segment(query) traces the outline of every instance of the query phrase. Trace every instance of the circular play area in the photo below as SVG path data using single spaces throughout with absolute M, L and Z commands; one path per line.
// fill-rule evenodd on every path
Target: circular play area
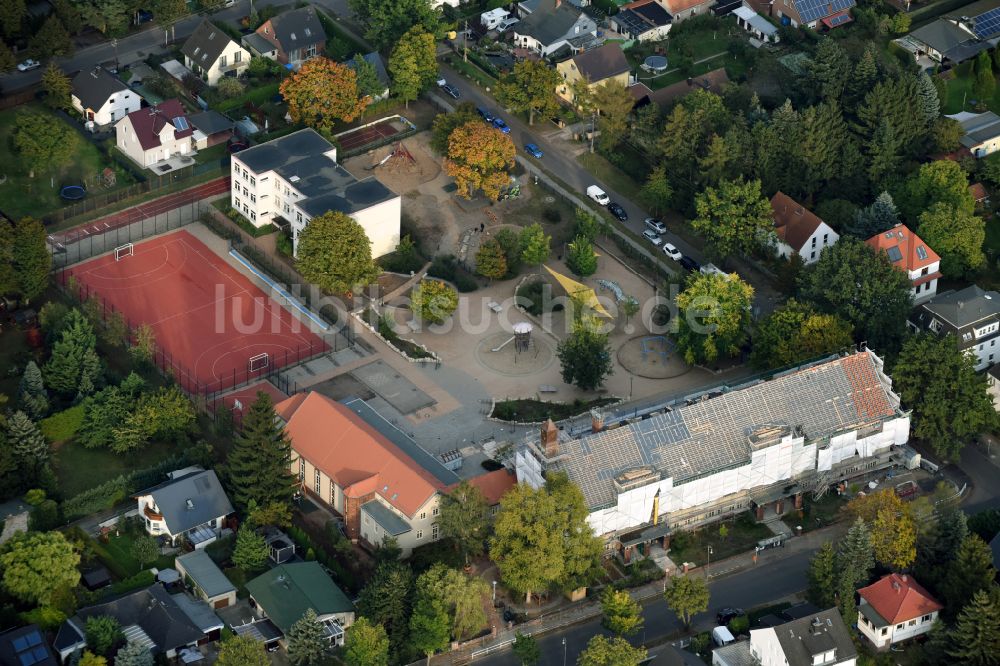
M 663 335 L 643 335 L 631 338 L 618 349 L 618 361 L 627 371 L 637 376 L 653 379 L 665 379 L 680 376 L 692 369 L 675 350 L 675 346 L 672 340 Z
M 495 333 L 486 337 L 479 342 L 476 351 L 477 362 L 488 369 L 501 374 L 511 376 L 529 375 L 542 371 L 552 363 L 554 355 L 551 345 L 533 330 L 531 325 L 525 321 L 514 325 L 514 333 L 509 333 L 504 331 Z
M 656 55 L 651 55 L 646 58 L 641 66 L 643 70 L 653 73 L 660 73 L 666 71 L 668 64 L 668 60 L 666 56 Z
M 83 199 L 86 195 L 86 191 L 82 185 L 68 185 L 61 188 L 60 193 L 61 198 L 68 201 L 77 201 Z

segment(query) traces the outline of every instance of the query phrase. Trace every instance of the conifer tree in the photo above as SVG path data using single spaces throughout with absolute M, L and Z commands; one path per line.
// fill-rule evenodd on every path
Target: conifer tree
M 78 309 L 73 309 L 66 315 L 60 337 L 53 346 L 51 357 L 45 366 L 44 373 L 47 386 L 57 393 L 67 396 L 73 396 L 78 391 L 84 374 L 88 375 L 93 383 L 93 367 L 96 356 L 94 352 L 96 337 L 92 326 Z
M 950 645 L 946 652 L 955 660 L 953 663 L 969 666 L 996 666 L 1000 661 L 1000 610 L 987 590 L 980 590 L 962 610 L 950 635 Z
M 849 586 L 853 591 L 860 585 L 867 583 L 875 564 L 873 547 L 870 530 L 864 520 L 858 517 L 841 543 L 838 553 L 838 575 L 842 584 Z
M 41 372 L 36 363 L 32 360 L 26 366 L 20 385 L 20 398 L 21 404 L 30 417 L 37 419 L 43 417 L 48 411 L 49 407 L 48 394 L 44 386 Z
M 49 449 L 44 437 L 34 422 L 22 411 L 16 411 L 10 418 L 7 425 L 7 436 L 10 443 L 12 455 L 22 474 L 22 480 L 30 484 L 37 480 L 42 469 L 49 461 Z
M 302 617 L 292 625 L 287 636 L 288 644 L 287 648 L 289 660 L 296 666 L 310 666 L 320 663 L 325 653 L 329 643 L 324 634 L 324 630 L 317 618 L 315 610 L 309 607 Z
M 295 480 L 290 471 L 291 442 L 277 421 L 270 395 L 259 391 L 256 398 L 243 418 L 240 432 L 228 457 L 225 472 L 231 499 L 241 511 L 246 511 L 252 500 L 259 507 L 290 502 Z

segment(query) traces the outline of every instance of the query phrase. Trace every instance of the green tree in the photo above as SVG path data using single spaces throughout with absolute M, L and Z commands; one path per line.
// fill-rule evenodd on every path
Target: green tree
M 42 418 L 48 413 L 49 407 L 48 393 L 45 388 L 41 372 L 37 364 L 32 360 L 26 364 L 19 388 L 19 400 L 26 413 L 35 420 Z
M 875 564 L 875 559 L 870 529 L 861 517 L 857 517 L 846 535 L 839 545 L 837 556 L 837 568 L 841 589 L 849 589 L 853 601 L 854 590 L 860 586 L 867 583 Z
M 996 595 L 980 589 L 973 597 L 970 603 L 966 605 L 958 616 L 955 627 L 951 630 L 946 651 L 948 656 L 954 658 L 954 662 L 969 666 L 996 666 L 1000 652 L 1000 608 L 995 601 Z
M 591 241 L 586 236 L 577 236 L 568 245 L 566 264 L 573 273 L 581 277 L 587 277 L 594 274 L 597 269 L 597 255 L 593 248 Z
M 389 642 L 384 628 L 380 625 L 371 623 L 366 617 L 359 617 L 348 630 L 344 646 L 344 659 L 348 666 L 389 666 Z
M 520 632 L 516 632 L 514 641 L 511 647 L 513 653 L 522 666 L 536 666 L 541 658 L 541 652 L 536 640 L 532 636 L 524 634 Z
M 698 273 L 689 278 L 685 287 L 675 299 L 678 314 L 677 329 L 675 334 L 678 350 L 689 364 L 700 364 L 713 363 L 722 358 L 736 355 L 748 337 L 754 289 L 736 275 L 703 274 Z
M 394 44 L 389 59 L 388 67 L 391 78 L 393 93 L 403 101 L 408 108 L 408 101 L 414 100 L 436 80 L 438 68 L 436 58 L 436 43 L 433 35 L 418 25 L 407 30 Z M 391 0 L 389 4 L 401 0 Z M 352 3 L 360 0 L 351 0 Z
M 661 214 L 668 210 L 674 195 L 667 173 L 666 165 L 662 162 L 651 170 L 640 192 L 640 197 L 651 209 L 656 214 Z
M 922 334 L 910 338 L 903 346 L 893 372 L 894 386 L 904 405 L 913 411 L 913 435 L 930 444 L 939 455 L 950 460 L 957 460 L 964 444 L 973 436 L 997 422 L 985 376 L 975 373 L 975 359 L 959 349 L 956 338 L 951 335 L 941 337 L 931 334 Z
M 591 242 L 595 241 L 599 235 L 608 235 L 609 231 L 606 223 L 596 216 L 588 211 L 580 208 L 575 210 L 574 223 L 574 237 L 582 237 Z
M 436 115 L 432 123 L 431 137 L 430 142 L 431 146 L 439 155 L 446 156 L 448 152 L 449 140 L 452 133 L 456 128 L 471 122 L 475 122 L 480 120 L 476 107 L 470 102 L 462 102 L 457 105 L 452 113 L 440 113 Z
M 968 178 L 958 163 L 948 160 L 940 160 L 924 164 L 904 183 L 903 192 L 904 196 L 898 200 L 901 209 L 907 219 L 912 222 L 917 222 L 921 213 L 930 208 L 936 203 L 944 203 L 950 205 L 954 210 L 970 215 L 975 212 L 975 202 L 969 190 Z
M 74 52 L 74 46 L 72 38 L 60 18 L 54 14 L 49 16 L 29 42 L 29 50 L 35 57 L 44 58 L 55 56 L 68 56 Z M 69 108 L 69 98 L 68 94 L 65 98 L 66 105 L 62 107 L 53 106 L 53 108 Z M 47 100 L 50 105 L 53 104 Z
M 270 395 L 259 391 L 242 420 L 241 428 L 227 457 L 224 473 L 230 497 L 238 508 L 245 511 L 252 505 L 258 507 L 289 504 L 297 482 L 290 472 L 291 442 L 277 421 Z
M 905 323 L 912 304 L 911 283 L 906 273 L 895 268 L 884 255 L 877 254 L 862 241 L 845 237 L 822 253 L 818 261 L 807 268 L 799 278 L 800 297 L 854 325 L 854 337 L 856 341 L 867 341 L 870 347 L 884 353 L 896 349 L 905 332 Z
M 219 96 L 223 99 L 232 99 L 241 96 L 246 91 L 246 86 L 238 79 L 233 77 L 225 76 L 218 81 L 216 85 L 216 90 Z
M 902 146 L 893 127 L 884 117 L 878 123 L 871 137 L 868 142 L 866 151 L 868 160 L 867 174 L 873 186 L 878 187 L 887 182 L 894 174 L 897 169 L 901 159 Z
M 558 108 L 555 90 L 560 81 L 559 73 L 546 63 L 540 60 L 525 59 L 515 63 L 512 71 L 502 77 L 496 87 L 495 95 L 498 102 L 504 107 L 516 113 L 528 112 L 529 125 L 533 125 L 536 113 L 546 118 L 554 114 Z
M 452 540 L 468 565 L 469 558 L 481 555 L 483 551 L 483 544 L 488 532 L 489 524 L 488 504 L 481 490 L 464 479 L 453 489 L 441 497 L 438 523 L 441 535 Z
M 820 40 L 810 66 L 810 75 L 813 87 L 823 100 L 838 100 L 842 97 L 851 74 L 851 62 L 848 55 L 838 40 L 831 37 L 825 37 Z
M 761 181 L 723 181 L 718 188 L 708 187 L 695 198 L 696 218 L 691 222 L 692 228 L 704 237 L 718 256 L 725 257 L 736 254 L 746 254 L 766 243 L 773 234 L 773 218 L 770 203 L 761 194 Z
M 686 628 L 690 626 L 690 621 L 693 615 L 707 610 L 709 602 L 709 592 L 704 578 L 693 576 L 684 575 L 682 576 L 672 576 L 665 588 L 664 598 L 669 608 L 681 618 Z
M 219 666 L 270 666 L 271 661 L 265 649 L 264 644 L 249 636 L 233 636 L 219 643 L 218 659 L 215 663 Z
M 431 279 L 424 279 L 411 291 L 411 309 L 424 321 L 434 324 L 443 323 L 456 310 L 458 303 L 458 294 L 454 288 L 443 282 Z
M 946 153 L 958 150 L 961 146 L 961 138 L 965 135 L 960 123 L 953 119 L 945 117 L 940 117 L 933 124 L 931 137 L 932 139 L 932 151 Z
M 51 257 L 46 244 L 46 231 L 42 222 L 30 217 L 24 217 L 17 221 L 14 227 L 12 249 L 12 263 L 16 291 L 28 301 L 33 301 L 41 295 L 49 285 L 51 266 Z
M 109 656 L 117 646 L 124 642 L 125 638 L 121 625 L 115 617 L 105 615 L 87 617 L 84 632 L 88 648 L 98 655 Z
M 793 298 L 765 318 L 754 332 L 751 360 L 757 368 L 768 369 L 796 365 L 813 358 L 843 350 L 853 344 L 850 325 L 834 315 L 819 313 L 811 305 L 797 301 Z
M 550 254 L 550 248 L 551 236 L 547 235 L 541 225 L 536 222 L 522 229 L 519 236 L 519 242 L 521 253 L 521 258 L 526 264 L 537 266 L 543 264 L 548 258 Z
M 133 542 L 130 551 L 132 556 L 139 564 L 142 567 L 155 561 L 159 554 L 159 546 L 155 538 L 148 535 L 143 535 L 136 538 Z
M 509 228 L 501 228 L 495 232 L 494 237 L 504 253 L 509 275 L 513 275 L 519 272 L 522 259 L 522 249 L 519 236 L 515 231 Z
M 362 226 L 352 218 L 340 211 L 331 211 L 310 220 L 300 233 L 298 241 L 296 267 L 306 280 L 329 292 L 340 293 L 348 292 L 356 286 L 364 286 L 375 280 L 380 271 L 372 259 L 371 242 Z
M 983 250 L 986 234 L 986 225 L 982 218 L 959 210 L 948 204 L 939 202 L 934 204 L 920 215 L 917 233 L 921 239 L 937 252 L 941 258 L 941 271 L 948 278 L 959 278 L 969 275 L 980 269 L 985 264 L 985 256 Z
M 372 624 L 381 626 L 385 631 L 390 641 L 391 653 L 397 654 L 404 650 L 408 642 L 408 618 L 410 614 L 410 599 L 413 586 L 413 575 L 408 566 L 395 561 L 382 561 L 376 568 L 368 584 L 362 589 L 357 605 L 358 613 L 367 618 Z
M 370 103 L 371 100 L 384 94 L 386 89 L 385 84 L 379 79 L 377 70 L 373 64 L 369 62 L 359 55 L 356 55 L 354 59 L 350 62 L 350 66 L 355 70 L 356 76 L 356 86 L 359 99 L 366 100 Z
M 936 520 L 927 520 L 930 524 L 929 529 L 924 530 L 919 537 L 917 549 L 916 577 L 932 589 L 943 589 L 941 585 L 950 566 L 957 554 L 958 549 L 969 534 L 969 530 L 965 514 L 952 502 L 944 502 L 937 510 Z
M 870 140 L 880 122 L 884 119 L 892 129 L 899 146 L 910 152 L 917 152 L 922 145 L 928 131 L 931 119 L 921 113 L 921 90 L 916 76 L 905 74 L 896 78 L 885 78 L 868 90 L 856 113 L 858 120 L 857 129 L 862 138 Z
M 383 51 L 395 44 L 409 31 L 417 30 L 433 34 L 437 32 L 440 20 L 439 15 L 428 0 L 349 0 L 348 4 L 357 18 L 365 29 L 364 37 L 378 49 Z
M 648 651 L 644 648 L 636 648 L 620 637 L 607 638 L 602 635 L 596 635 L 588 641 L 587 648 L 578 656 L 577 666 L 638 666 L 646 660 Z
M 546 489 L 555 500 L 562 526 L 560 532 L 562 536 L 564 572 L 559 582 L 560 587 L 565 591 L 571 591 L 591 585 L 603 575 L 601 560 L 604 552 L 602 540 L 596 537 L 586 520 L 590 512 L 580 488 L 569 480 L 568 476 L 562 472 L 550 472 L 546 477 Z
M 643 626 L 643 619 L 641 613 L 641 607 L 626 590 L 617 590 L 609 586 L 605 590 L 601 598 L 601 602 L 603 617 L 602 624 L 618 636 L 629 636 L 634 634 Z
M 502 248 L 496 240 L 491 238 L 482 242 L 475 256 L 477 273 L 491 279 L 501 279 L 505 277 L 508 272 L 506 258 Z
M 268 557 L 268 551 L 265 539 L 255 531 L 245 526 L 238 531 L 235 545 L 232 556 L 233 564 L 247 572 L 254 572 L 263 569 Z
M 165 27 L 173 23 L 178 19 L 186 15 L 188 12 L 185 0 L 153 0 L 151 9 L 155 17 L 158 24 Z
M 71 84 L 69 79 L 53 61 L 49 65 L 43 74 L 41 82 L 45 95 L 45 104 L 54 109 L 68 109 L 71 105 Z
M 878 78 L 878 53 L 873 44 L 868 44 L 865 48 L 861 56 L 855 63 L 852 75 L 848 80 L 847 85 L 848 99 L 851 109 L 873 87 Z
M 963 539 L 956 552 L 954 560 L 948 565 L 944 580 L 943 592 L 952 616 L 957 609 L 965 607 L 979 591 L 988 591 L 994 584 L 997 572 L 993 565 L 992 551 L 987 543 L 977 535 L 971 533 Z
M 0 3 L 0 30 L 8 40 L 13 41 L 13 38 L 20 35 L 22 26 L 24 21 L 27 16 L 26 0 L 2 0 Z
M 972 89 L 973 95 L 982 102 L 985 103 L 992 99 L 996 89 L 996 80 L 992 68 L 992 61 L 988 51 L 985 50 L 980 52 L 975 61 L 975 76 Z
M 410 640 L 413 646 L 422 654 L 426 655 L 428 664 L 433 653 L 448 648 L 451 632 L 451 620 L 443 602 L 434 591 L 421 584 L 422 577 L 417 582 L 412 613 L 410 617 Z
M 497 564 L 503 584 L 508 588 L 524 596 L 529 604 L 533 593 L 541 592 L 558 583 L 564 574 L 563 548 L 560 516 L 552 495 L 543 488 L 537 490 L 526 484 L 518 484 L 503 496 L 494 525 L 494 534 L 490 541 L 490 557 Z
M 122 648 L 118 652 L 115 657 L 114 666 L 153 666 L 154 659 L 150 649 L 137 642 L 129 642 Z
M 620 143 L 627 133 L 629 115 L 634 105 L 635 101 L 625 85 L 612 79 L 596 87 L 592 93 L 593 98 L 592 102 L 598 113 L 597 126 L 599 133 L 597 140 L 598 145 L 602 151 L 611 151 Z
M 883 191 L 870 206 L 858 210 L 851 225 L 847 228 L 847 232 L 863 240 L 892 228 L 899 223 L 899 212 L 891 195 L 887 192 Z
M 14 69 L 16 65 L 16 61 L 13 53 L 4 41 L 0 39 L 0 72 L 8 72 Z
M 497 200 L 502 189 L 510 184 L 509 169 L 513 166 L 516 154 L 513 142 L 510 136 L 491 126 L 479 121 L 472 121 L 456 128 L 449 137 L 447 158 L 444 165 L 446 173 L 455 179 L 459 194 L 468 199 L 478 190 L 482 190 L 487 197 L 493 200 Z
M 136 330 L 135 342 L 129 349 L 129 354 L 135 363 L 146 366 L 152 364 L 156 348 L 155 333 L 150 325 L 146 323 L 141 323 Z
M 8 418 L 6 426 L 6 437 L 12 457 L 21 471 L 24 481 L 30 484 L 38 481 L 43 469 L 47 466 L 50 454 L 48 444 L 35 423 L 23 411 L 16 411 Z
M 808 597 L 811 602 L 822 608 L 829 608 L 835 605 L 837 588 L 836 561 L 836 553 L 831 543 L 825 542 L 811 559 L 808 574 L 809 584 Z
M 360 114 L 366 103 L 358 97 L 355 71 L 350 67 L 323 57 L 317 57 L 306 60 L 295 73 L 283 80 L 280 86 L 280 92 L 288 107 L 288 112 L 294 122 L 301 122 L 327 135 L 331 134 L 336 124 L 341 121 L 350 122 Z
M 78 134 L 70 127 L 55 117 L 46 113 L 26 111 L 22 111 L 16 116 L 12 138 L 15 150 L 28 166 L 29 177 L 34 178 L 36 172 L 51 172 L 67 164 L 72 160 L 81 140 Z
M 108 386 L 84 401 L 84 416 L 77 434 L 77 440 L 87 448 L 110 447 L 115 438 L 124 425 L 135 412 L 139 396 L 145 388 L 145 383 L 136 373 L 131 373 L 117 386 Z
M 606 378 L 613 373 L 613 363 L 607 334 L 601 332 L 591 317 L 585 316 L 574 323 L 572 333 L 557 345 L 557 354 L 560 361 L 562 378 L 564 382 L 572 384 L 585 391 L 592 391 L 602 386 Z
M 107 661 L 105 657 L 93 654 L 90 650 L 84 650 L 78 663 L 77 666 L 107 666 Z
M 0 224 L 0 290 L 4 293 L 17 293 L 17 276 L 14 266 L 14 247 L 15 231 L 13 225 L 5 220 Z M 47 327 L 41 318 L 45 305 L 39 313 L 39 317 L 42 324 L 43 332 L 47 332 Z M 59 304 L 59 306 L 49 306 L 52 307 L 66 307 Z
M 323 659 L 329 646 L 329 642 L 325 635 L 325 630 L 320 622 L 314 609 L 309 607 L 300 619 L 291 626 L 287 636 L 288 644 L 287 648 L 289 660 L 296 666 L 310 666 L 320 663 Z

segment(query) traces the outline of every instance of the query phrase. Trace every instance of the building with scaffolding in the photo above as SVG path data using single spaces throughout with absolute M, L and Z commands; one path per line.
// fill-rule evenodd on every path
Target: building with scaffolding
M 644 410 L 611 416 L 594 412 L 590 427 L 578 432 L 562 431 L 549 421 L 542 429 L 540 438 L 530 438 L 515 453 L 518 480 L 539 487 L 547 470 L 562 470 L 581 488 L 591 512 L 588 519 L 596 534 L 604 535 L 625 561 L 646 553 L 648 545 L 659 540 L 666 546 L 672 531 L 688 529 L 748 510 L 754 511 L 759 521 L 771 510 L 781 515 L 788 500 L 801 509 L 804 492 L 820 494 L 833 485 L 893 466 L 898 448 L 908 441 L 910 420 L 884 371 L 881 358 L 867 350 L 809 364 L 764 380 L 672 400 Z

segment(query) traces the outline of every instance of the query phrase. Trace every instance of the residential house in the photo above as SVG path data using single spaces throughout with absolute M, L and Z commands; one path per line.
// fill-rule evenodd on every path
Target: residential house
M 182 46 L 185 66 L 211 86 L 216 85 L 223 76 L 237 77 L 245 70 L 250 60 L 250 54 L 248 50 L 234 41 L 208 19 L 204 19 Z
M 547 4 L 547 0 L 519 0 L 517 3 L 517 12 L 519 17 L 523 17 L 528 15 L 535 11 L 540 7 L 544 8 Z M 568 0 L 568 3 L 578 8 L 586 7 L 591 5 L 590 0 Z
M 627 39 L 636 40 L 640 42 L 663 40 L 669 32 L 673 23 L 673 17 L 663 5 L 656 0 L 635 0 L 620 7 L 618 13 L 610 17 L 611 24 L 620 35 Z
M 282 564 L 247 582 L 246 587 L 250 595 L 250 604 L 265 619 L 274 625 L 286 637 L 293 625 L 300 620 L 308 609 L 312 608 L 324 630 L 324 636 L 334 645 L 342 645 L 344 641 L 344 631 L 354 623 L 355 609 L 350 600 L 315 561 Z
M 712 654 L 712 666 L 743 666 L 751 664 L 758 666 L 857 666 L 857 653 L 849 631 L 837 609 L 830 609 L 811 616 L 792 621 L 773 627 L 750 630 L 750 641 L 740 641 L 714 650 Z
M 885 252 L 890 261 L 898 268 L 906 272 L 913 286 L 912 293 L 916 304 L 931 298 L 937 293 L 938 282 L 941 277 L 940 268 L 940 257 L 904 224 L 897 224 L 891 229 L 867 239 L 866 243 L 877 252 Z
M 551 55 L 564 48 L 572 53 L 600 43 L 597 37 L 597 25 L 593 19 L 568 3 L 564 3 L 559 0 L 541 0 L 531 13 L 522 17 L 513 28 L 515 47 L 527 49 L 543 56 Z
M 850 11 L 856 4 L 855 0 L 774 0 L 772 7 L 772 13 L 781 19 L 781 24 L 796 27 L 803 26 L 812 29 L 819 29 L 823 27 L 830 29 L 838 27 L 852 21 Z
M 977 56 L 980 52 L 994 47 L 1000 34 L 1000 23 L 996 20 L 1000 13 L 1000 0 L 982 0 L 950 10 L 935 20 L 894 41 L 914 55 L 918 62 L 926 58 L 930 61 L 921 63 L 925 66 L 940 64 L 956 65 Z
M 505 494 L 517 484 L 516 476 L 511 469 L 503 468 L 467 479 L 470 485 L 479 489 L 487 503 L 491 515 L 498 513 L 500 501 Z M 457 484 L 448 487 L 447 492 L 451 492 Z
M 762 521 L 766 510 L 781 514 L 787 509 L 800 508 L 807 489 L 840 483 L 898 465 L 896 448 L 908 442 L 910 417 L 903 409 L 879 358 L 871 349 L 807 364 L 766 381 L 757 381 L 728 389 L 651 401 L 642 409 L 610 417 L 596 412 L 589 430 L 562 431 L 550 424 L 542 427 L 540 438 L 530 437 L 514 452 L 518 482 L 541 487 L 545 471 L 562 471 L 580 488 L 589 511 L 587 520 L 596 534 L 605 537 L 610 549 L 626 563 L 644 554 L 653 540 L 667 543 L 673 531 L 686 530 L 750 510 Z
M 197 151 L 222 143 L 228 142 L 234 135 L 235 124 L 232 120 L 214 110 L 208 110 L 193 114 L 188 117 L 189 122 L 194 129 L 192 136 L 192 141 Z
M 988 388 L 988 393 L 990 394 L 995 410 L 1000 412 L 1000 364 L 994 364 L 987 370 Z M 991 543 L 991 547 L 996 545 L 1000 545 L 1000 541 L 994 539 Z M 994 549 L 995 558 L 999 553 Z
M 360 399 L 337 402 L 317 392 L 295 394 L 276 406 L 276 414 L 283 420 L 292 445 L 291 467 L 304 491 L 344 516 L 347 535 L 353 541 L 376 547 L 387 537 L 395 538 L 405 557 L 416 547 L 439 539 L 438 504 L 441 492 L 458 482 L 458 477 Z
M 777 240 L 775 250 L 777 255 L 786 259 L 796 253 L 806 265 L 816 262 L 824 249 L 833 245 L 839 240 L 839 235 L 816 215 L 780 191 L 771 198 L 771 203 L 775 235 Z
M 307 59 L 324 54 L 327 37 L 314 7 L 309 6 L 282 13 L 266 21 L 253 33 L 243 38 L 243 43 L 253 54 L 273 59 L 284 65 L 291 65 L 296 68 Z
M 975 358 L 976 371 L 984 370 L 1000 360 L 1000 347 L 997 343 L 1000 338 L 1000 294 L 993 291 L 985 291 L 975 284 L 958 291 L 951 290 L 942 292 L 918 306 L 908 323 L 915 330 L 928 330 L 941 335 L 952 334 L 956 337 L 959 348 Z
M 37 625 L 31 624 L 26 626 L 12 629 L 0 634 L 0 664 L 8 664 L 12 666 L 57 666 L 59 662 L 49 645 L 41 629 Z
M 204 550 L 199 549 L 177 557 L 175 561 L 175 567 L 183 580 L 193 588 L 193 594 L 203 600 L 213 608 L 225 608 L 236 603 L 236 588 Z
M 704 14 L 710 11 L 711 7 L 716 4 L 716 0 L 662 0 L 663 4 L 672 17 L 674 23 L 678 23 L 694 16 Z
M 590 90 L 611 82 L 627 87 L 630 82 L 630 66 L 620 44 L 612 42 L 591 50 L 580 53 L 556 65 L 556 69 L 562 78 L 562 82 L 557 87 L 557 94 L 568 103 L 572 103 L 574 98 L 573 86 L 580 80 L 586 81 Z
M 997 151 L 1000 146 L 1000 116 L 990 111 L 981 113 L 963 112 L 946 117 L 956 120 L 960 125 L 963 131 L 963 135 L 960 139 L 960 143 L 976 158 L 984 157 Z
M 859 600 L 857 625 L 862 634 L 878 649 L 886 649 L 891 645 L 929 633 L 943 606 L 926 591 L 911 575 L 890 573 L 871 585 L 858 590 Z
M 363 227 L 371 242 L 372 256 L 377 258 L 395 250 L 400 239 L 401 198 L 373 176 L 358 180 L 336 162 L 337 149 L 313 129 L 304 129 L 231 155 L 232 188 L 230 205 L 258 228 L 270 223 L 290 225 L 295 252 L 299 235 L 311 219 L 331 211 L 338 211 L 349 215 Z
M 178 604 L 175 596 L 168 593 L 161 584 L 157 583 L 147 588 L 140 589 L 98 604 L 81 609 L 72 617 L 66 620 L 59 628 L 54 645 L 64 663 L 74 653 L 83 650 L 86 646 L 85 628 L 87 619 L 92 617 L 109 616 L 118 621 L 127 641 L 137 643 L 169 659 L 175 658 L 186 648 L 194 648 L 209 641 L 209 636 L 187 616 Z
M 388 97 L 390 90 L 390 82 L 384 61 L 378 52 L 372 52 L 367 54 L 356 54 L 348 63 L 352 68 L 357 69 L 361 60 L 370 64 L 374 69 L 380 85 L 382 89 L 376 94 L 372 95 L 372 101 L 379 101 Z
M 775 43 L 779 42 L 778 28 L 766 19 L 749 7 L 745 5 L 741 5 L 731 12 L 736 18 L 737 24 L 752 35 L 752 37 L 763 43 Z
M 186 539 L 197 549 L 202 548 L 216 540 L 224 527 L 225 520 L 234 510 L 214 471 L 197 468 L 189 468 L 172 473 L 168 481 L 133 495 L 138 504 L 138 511 L 149 534 L 155 536 L 166 536 L 174 546 Z
M 161 173 L 185 166 L 190 162 L 190 156 L 195 153 L 191 138 L 194 131 L 180 102 L 176 99 L 170 99 L 152 107 L 142 108 L 128 114 L 115 125 L 117 148 L 140 166 Z
M 141 96 L 116 77 L 101 67 L 82 71 L 73 78 L 71 86 L 71 104 L 83 117 L 86 123 L 91 123 L 95 126 L 104 126 L 113 124 L 130 113 L 139 110 L 143 101 Z

